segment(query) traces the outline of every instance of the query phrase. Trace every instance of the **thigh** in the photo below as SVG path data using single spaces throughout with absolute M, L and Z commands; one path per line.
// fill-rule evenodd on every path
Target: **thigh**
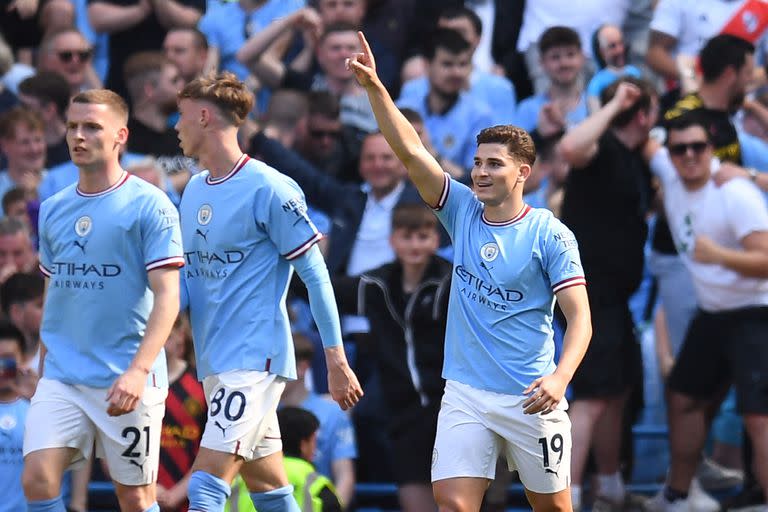
M 252 460 L 244 463 L 240 469 L 240 473 L 244 480 L 249 491 L 250 492 L 260 493 L 270 491 L 288 485 L 288 481 L 283 460 L 282 452 L 277 452 L 258 459 Z
M 501 438 L 488 428 L 482 418 L 482 411 L 476 407 L 483 398 L 474 396 L 472 388 L 452 381 L 447 381 L 438 419 L 436 435 L 432 457 L 431 479 L 433 483 L 440 480 L 462 477 L 470 477 L 492 480 L 495 475 L 495 466 L 501 447 Z
M 107 415 L 105 404 L 106 390 L 93 390 L 88 400 L 89 414 L 96 427 L 96 443 L 97 455 L 105 460 L 113 481 L 124 486 L 146 486 L 155 483 L 157 479 L 162 422 L 165 412 L 165 400 L 167 396 L 167 388 L 147 387 L 137 408 L 130 413 L 115 417 Z M 136 496 L 142 495 L 143 491 L 136 490 Z
M 281 450 L 282 446 L 280 442 L 276 416 L 276 411 L 285 383 L 275 375 L 264 372 L 248 371 L 235 371 L 205 378 L 204 385 L 208 407 L 208 418 L 201 441 L 201 446 L 210 450 L 231 454 L 246 461 L 255 460 Z
M 505 451 L 510 470 L 517 470 L 521 481 L 525 488 L 533 493 L 548 494 L 556 493 L 568 488 L 570 480 L 571 452 L 572 443 L 571 434 L 571 423 L 566 411 L 567 405 L 564 399 L 555 411 L 545 414 L 527 415 L 523 413 L 522 404 L 526 397 L 520 397 L 520 403 L 506 407 L 507 420 L 496 422 L 497 433 L 505 439 Z
M 672 391 L 701 400 L 709 400 L 715 397 L 730 381 L 731 377 L 725 345 L 726 332 L 721 316 L 699 311 L 691 322 L 685 340 L 668 379 L 668 387 Z
M 95 427 L 81 406 L 83 399 L 79 388 L 50 379 L 42 378 L 38 383 L 35 394 L 32 398 L 25 424 L 23 448 L 25 459 L 29 457 L 35 452 L 66 448 L 72 449 L 64 452 L 57 451 L 57 453 L 65 453 L 72 456 L 66 462 L 65 467 L 78 463 L 90 457 L 95 437 Z
M 526 496 L 534 512 L 547 511 L 554 511 L 552 510 L 563 511 L 572 510 L 571 493 L 569 487 L 558 492 L 545 494 L 537 493 L 526 490 Z

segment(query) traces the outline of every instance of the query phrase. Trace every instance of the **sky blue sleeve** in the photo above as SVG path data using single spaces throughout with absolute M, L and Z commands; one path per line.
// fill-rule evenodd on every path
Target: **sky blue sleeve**
M 586 285 L 586 283 L 575 236 L 562 222 L 552 217 L 548 225 L 542 229 L 546 230 L 543 237 L 544 249 L 543 259 L 544 265 L 553 293 L 556 293 L 571 286 Z
M 289 261 L 299 257 L 310 249 L 322 236 L 310 219 L 304 195 L 298 185 L 287 177 L 271 182 L 269 186 L 262 187 L 255 196 L 256 221 L 262 225 L 277 248 L 278 252 Z
M 764 172 L 768 172 L 768 144 L 762 140 L 742 130 L 738 130 L 738 137 L 741 148 L 743 165 L 747 167 L 751 167 Z
M 166 266 L 180 267 L 184 265 L 184 260 L 178 211 L 163 192 L 158 189 L 153 191 L 143 209 L 141 221 L 143 252 L 144 263 L 147 271 Z
M 46 224 L 50 203 L 44 202 L 42 203 L 40 208 L 38 220 L 39 264 L 40 271 L 47 277 L 51 277 L 52 261 L 51 249 L 49 243 Z
M 459 212 L 463 212 L 467 215 L 471 204 L 476 200 L 472 191 L 466 186 L 454 180 L 446 173 L 443 190 L 437 205 L 430 205 L 435 211 L 436 215 L 443 225 L 455 244 L 455 233 Z
M 334 347 L 342 344 L 339 316 L 333 289 L 327 267 L 318 247 L 314 244 L 308 251 L 291 261 L 299 276 L 307 288 L 311 312 L 317 326 L 324 347 Z

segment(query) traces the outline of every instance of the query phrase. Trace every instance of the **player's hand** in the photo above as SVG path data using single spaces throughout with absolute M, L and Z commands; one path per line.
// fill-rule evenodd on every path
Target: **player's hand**
M 38 9 L 39 5 L 39 0 L 13 0 L 8 4 L 7 11 L 9 12 L 16 10 L 18 14 L 21 19 L 28 19 L 35 15 Z
M 704 236 L 698 236 L 695 241 L 695 245 L 693 253 L 693 259 L 699 263 L 710 264 L 720 264 L 721 260 L 721 246 L 716 243 L 708 237 Z
M 530 395 L 528 399 L 523 403 L 524 414 L 535 414 L 540 413 L 547 414 L 553 411 L 564 397 L 565 392 L 568 382 L 564 377 L 557 373 L 538 378 L 523 391 L 523 395 Z
M 746 169 L 730 162 L 722 162 L 713 177 L 717 186 L 721 186 L 732 179 L 737 178 L 743 178 L 748 179 L 750 176 Z
M 374 56 L 366 39 L 362 32 L 358 32 L 358 35 L 362 49 L 362 53 L 356 53 L 346 60 L 346 67 L 353 71 L 357 80 L 363 87 L 368 88 L 377 84 L 379 80 L 376 71 L 376 66 Z
M 626 82 L 622 82 L 618 87 L 613 98 L 611 99 L 611 103 L 614 103 L 618 108 L 620 113 L 632 107 L 642 94 L 642 91 L 636 85 Z
M 136 367 L 131 366 L 119 377 L 115 381 L 108 391 L 106 399 L 109 403 L 107 411 L 110 416 L 119 416 L 133 411 L 137 407 L 138 403 L 142 396 L 146 384 L 147 376 L 146 372 Z
M 329 391 L 333 400 L 337 402 L 342 410 L 347 410 L 354 406 L 364 394 L 356 376 L 348 364 L 342 349 L 334 347 L 325 349 L 328 372 L 328 379 Z

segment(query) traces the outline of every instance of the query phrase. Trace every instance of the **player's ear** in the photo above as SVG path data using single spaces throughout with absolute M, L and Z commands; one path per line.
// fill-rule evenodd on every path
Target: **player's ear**
M 528 164 L 521 164 L 519 168 L 519 172 L 517 180 L 519 182 L 523 182 L 528 179 L 532 171 L 532 166 Z
M 123 127 L 118 130 L 116 138 L 116 142 L 121 145 L 125 145 L 126 144 L 128 139 L 129 131 L 127 127 Z

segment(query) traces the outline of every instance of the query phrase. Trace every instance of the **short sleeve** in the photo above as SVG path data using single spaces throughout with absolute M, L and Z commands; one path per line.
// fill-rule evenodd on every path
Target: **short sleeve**
M 255 197 L 255 221 L 264 228 L 282 256 L 289 260 L 295 259 L 303 254 L 323 237 L 309 217 L 304 195 L 296 183 L 282 176 L 283 179 L 274 180 L 267 185 L 260 188 Z
M 676 0 L 660 0 L 655 9 L 649 29 L 666 34 L 677 39 L 679 38 L 682 30 L 681 23 L 681 13 L 678 9 L 685 4 Z
M 454 180 L 446 173 L 443 188 L 439 199 L 437 205 L 430 205 L 435 211 L 438 218 L 444 226 L 454 242 L 454 238 L 459 211 L 466 213 L 471 206 L 478 202 L 473 193 L 468 187 Z
M 184 265 L 183 250 L 181 240 L 181 235 L 178 211 L 161 190 L 155 193 L 154 189 L 149 202 L 143 210 L 141 219 L 143 252 L 145 267 L 147 271 L 167 266 L 180 267 Z
M 47 277 L 51 277 L 52 261 L 53 261 L 50 243 L 48 238 L 47 221 L 49 206 L 49 202 L 43 202 L 40 207 L 38 222 L 39 261 L 39 270 Z
M 569 287 L 586 284 L 584 273 L 581 263 L 577 242 L 573 233 L 559 220 L 552 218 L 547 228 L 547 232 L 544 238 L 544 259 L 545 268 L 553 293 L 558 292 Z
M 750 182 L 744 179 L 736 178 L 723 185 L 722 190 L 725 200 L 726 213 L 728 222 L 733 232 L 739 240 L 754 232 L 768 231 L 768 207 L 760 190 Z

